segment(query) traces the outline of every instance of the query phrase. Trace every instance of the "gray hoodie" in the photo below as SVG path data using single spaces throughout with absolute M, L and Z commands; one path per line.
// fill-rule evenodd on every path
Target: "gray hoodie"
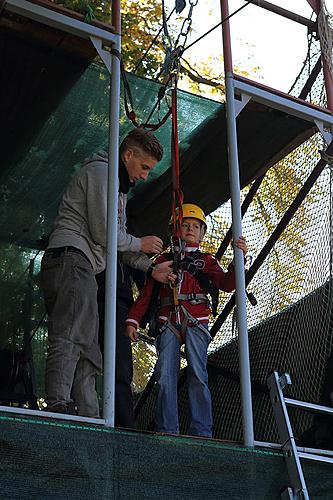
M 58 215 L 54 223 L 54 228 L 49 240 L 48 248 L 54 248 L 66 246 L 73 246 L 83 251 L 90 261 L 96 273 L 104 271 L 106 263 L 106 233 L 107 197 L 108 154 L 104 151 L 100 151 L 85 161 L 81 170 L 73 177 L 64 194 L 58 210 Z M 146 271 L 151 263 L 150 259 L 140 251 L 141 245 L 140 239 L 131 235 L 126 232 L 126 208 L 127 198 L 125 194 L 119 192 L 118 199 L 118 236 L 117 247 L 119 252 L 130 252 L 124 255 L 124 261 L 133 267 Z

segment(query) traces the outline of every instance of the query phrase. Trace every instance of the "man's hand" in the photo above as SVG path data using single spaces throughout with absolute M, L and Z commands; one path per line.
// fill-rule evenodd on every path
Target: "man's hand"
M 172 269 L 173 261 L 171 260 L 167 261 L 157 264 L 154 268 L 152 273 L 152 277 L 157 281 L 161 283 L 167 284 L 170 283 L 174 283 L 177 278 L 177 275 L 173 274 Z
M 138 339 L 138 335 L 137 330 L 134 326 L 130 325 L 126 325 L 125 335 L 129 337 L 132 342 L 136 342 Z
M 145 253 L 152 254 L 161 253 L 163 248 L 163 244 L 162 240 L 158 237 L 154 236 L 146 236 L 141 238 L 141 250 Z

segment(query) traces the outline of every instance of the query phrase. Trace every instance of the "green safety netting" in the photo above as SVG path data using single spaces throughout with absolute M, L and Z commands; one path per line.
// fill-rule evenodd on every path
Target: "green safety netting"
M 93 63 L 74 85 L 56 109 L 48 118 L 32 142 L 18 143 L 20 150 L 20 159 L 9 163 L 1 173 L 0 224 L 0 240 L 38 249 L 40 237 L 49 233 L 63 191 L 70 178 L 81 166 L 83 159 L 108 143 L 109 76 L 105 68 Z M 178 112 L 181 170 L 181 184 L 186 200 L 198 203 L 208 212 L 214 210 L 229 198 L 225 114 L 224 105 L 179 90 L 178 97 Z M 275 161 L 279 160 L 297 144 L 313 133 L 313 124 L 252 102 L 243 110 L 238 119 L 241 181 L 243 187 Z M 158 226 L 161 235 L 170 215 L 171 186 L 170 159 L 170 135 L 171 119 L 156 132 L 165 149 L 164 159 L 155 167 L 146 185 L 139 184 L 130 196 L 129 215 L 137 232 L 150 232 Z M 147 119 L 156 102 L 160 83 L 128 75 L 137 114 L 141 123 Z M 123 100 L 121 100 L 120 139 L 133 127 L 123 112 Z M 167 109 L 164 102 L 159 112 L 162 117 Z M 157 111 L 152 119 L 155 123 L 159 117 Z M 206 189 L 201 188 L 204 179 Z
M 107 71 L 101 66 L 93 64 L 86 71 L 57 108 L 51 115 L 19 161 L 12 164 L 1 175 L 2 196 L 0 200 L 0 239 L 5 242 L 20 244 L 34 248 L 38 247 L 37 241 L 43 234 L 47 234 L 50 230 L 62 192 L 71 177 L 80 167 L 83 159 L 107 143 L 108 137 L 108 112 L 109 104 L 108 91 L 109 77 Z M 216 102 L 200 98 L 185 92 L 179 92 L 179 135 L 181 141 L 209 115 L 221 105 Z M 144 121 L 154 105 L 160 85 L 154 82 L 128 75 L 139 118 Z M 170 119 L 166 124 L 156 132 L 165 148 L 165 157 L 152 174 L 153 180 L 168 168 L 170 157 Z M 120 135 L 122 139 L 132 127 L 122 111 L 120 123 Z M 123 111 L 123 100 L 121 104 Z
M 39 284 L 39 270 L 41 254 L 38 249 L 44 246 L 42 238 L 50 232 L 62 193 L 72 175 L 80 168 L 83 159 L 107 143 L 108 134 L 109 76 L 105 68 L 97 64 L 92 64 L 75 84 L 41 127 L 38 121 L 31 124 L 37 128 L 32 142 L 25 137 L 24 143 L 17 138 L 17 154 L 1 170 L 0 223 L 0 253 L 2 261 L 0 295 L 2 306 L 0 313 L 0 347 L 21 347 L 28 343 L 34 350 L 34 365 L 28 368 L 34 372 L 32 376 L 39 395 L 43 395 L 44 366 L 46 353 L 46 319 L 38 328 L 44 313 Z M 221 105 L 213 101 L 196 97 L 186 92 L 179 92 L 179 112 L 180 122 L 187 125 L 180 127 L 179 134 L 181 140 Z M 139 117 L 142 121 L 147 117 L 155 102 L 160 84 L 128 75 Z M 155 133 L 165 146 L 165 157 L 155 172 L 155 176 L 169 166 L 170 121 Z M 121 139 L 133 127 L 125 117 L 121 100 Z M 33 342 L 29 344 L 29 337 L 37 327 Z M 30 262 L 30 276 L 28 271 Z
M 2 498 L 11 499 L 58 499 L 62 498 L 107 500 L 111 498 L 125 498 L 129 500 L 144 499 L 201 500 L 206 497 L 224 499 L 279 499 L 281 491 L 290 483 L 281 450 L 275 450 L 247 448 L 227 443 L 191 437 L 184 438 L 119 431 L 107 428 L 62 421 L 52 421 L 40 418 L 17 417 L 2 413 L 0 417 L 0 457 Z M 321 499 L 330 499 L 333 483 L 330 464 L 306 461 L 303 465 L 304 474 L 310 498 Z

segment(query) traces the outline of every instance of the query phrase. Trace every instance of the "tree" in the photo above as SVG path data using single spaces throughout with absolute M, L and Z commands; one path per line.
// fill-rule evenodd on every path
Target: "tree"
M 123 0 L 121 5 L 122 29 L 122 53 L 125 69 L 140 76 L 151 78 L 161 77 L 166 56 L 162 36 L 162 6 L 154 0 Z M 180 88 L 211 98 L 224 99 L 224 89 L 223 58 L 210 57 L 200 60 L 191 61 L 185 57 L 180 60 L 179 84 Z M 110 3 L 100 0 L 92 2 L 85 0 L 50 0 L 69 9 L 85 14 L 87 22 L 95 18 L 106 23 L 111 23 Z M 168 31 L 174 48 L 178 36 L 186 18 L 186 14 L 181 14 L 168 23 Z M 249 73 L 236 66 L 235 71 L 247 77 Z M 253 67 L 250 72 L 257 72 L 259 68 Z M 189 33 L 193 31 L 190 26 Z M 167 10 L 166 15 L 170 14 Z
M 134 72 L 138 63 L 152 42 L 160 28 L 162 12 L 161 5 L 154 0 L 124 0 L 121 2 L 122 30 L 122 55 L 126 70 L 130 72 Z M 56 4 L 61 5 L 69 9 L 86 15 L 87 22 L 95 18 L 106 23 L 111 23 L 110 3 L 102 0 L 94 0 L 94 2 L 90 2 L 86 0 L 51 0 Z M 164 59 L 164 55 L 159 40 L 151 48 L 149 55 L 143 62 L 135 73 L 140 76 L 152 77 L 156 75 Z

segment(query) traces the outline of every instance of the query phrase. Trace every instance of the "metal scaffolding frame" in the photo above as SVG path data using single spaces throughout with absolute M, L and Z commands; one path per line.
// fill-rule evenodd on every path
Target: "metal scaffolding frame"
M 67 416 L 38 411 L 0 407 L 1 412 L 19 413 L 105 425 L 114 427 L 114 415 L 116 296 L 117 219 L 118 179 L 117 168 L 111 168 L 118 165 L 119 131 L 120 73 L 121 30 L 120 7 L 120 0 L 112 0 L 112 21 L 114 33 L 57 12 L 27 0 L 7 0 L 5 4 L 6 10 L 86 39 L 90 39 L 98 53 L 111 73 L 110 84 L 109 139 L 109 160 L 108 197 L 107 254 L 105 311 L 104 396 L 103 419 L 92 419 L 83 417 Z M 220 0 L 222 16 L 223 50 L 225 69 L 226 106 L 229 149 L 230 188 L 232 207 L 232 222 L 233 240 L 236 241 L 242 233 L 242 216 L 241 212 L 238 152 L 236 122 L 236 117 L 251 99 L 267 104 L 272 107 L 314 122 L 328 144 L 332 141 L 333 123 L 333 82 L 324 59 L 323 66 L 328 104 L 328 111 L 322 109 L 259 85 L 236 76 L 233 71 L 230 29 L 228 17 L 229 13 L 229 0 Z M 246 303 L 245 277 L 242 251 L 235 248 L 237 318 L 239 333 L 239 347 L 242 409 L 244 445 L 252 448 L 255 444 L 253 430 L 253 422 Z M 251 3 L 314 29 L 314 22 L 261 0 L 251 0 Z M 320 0 L 306 0 L 318 15 L 320 7 Z

